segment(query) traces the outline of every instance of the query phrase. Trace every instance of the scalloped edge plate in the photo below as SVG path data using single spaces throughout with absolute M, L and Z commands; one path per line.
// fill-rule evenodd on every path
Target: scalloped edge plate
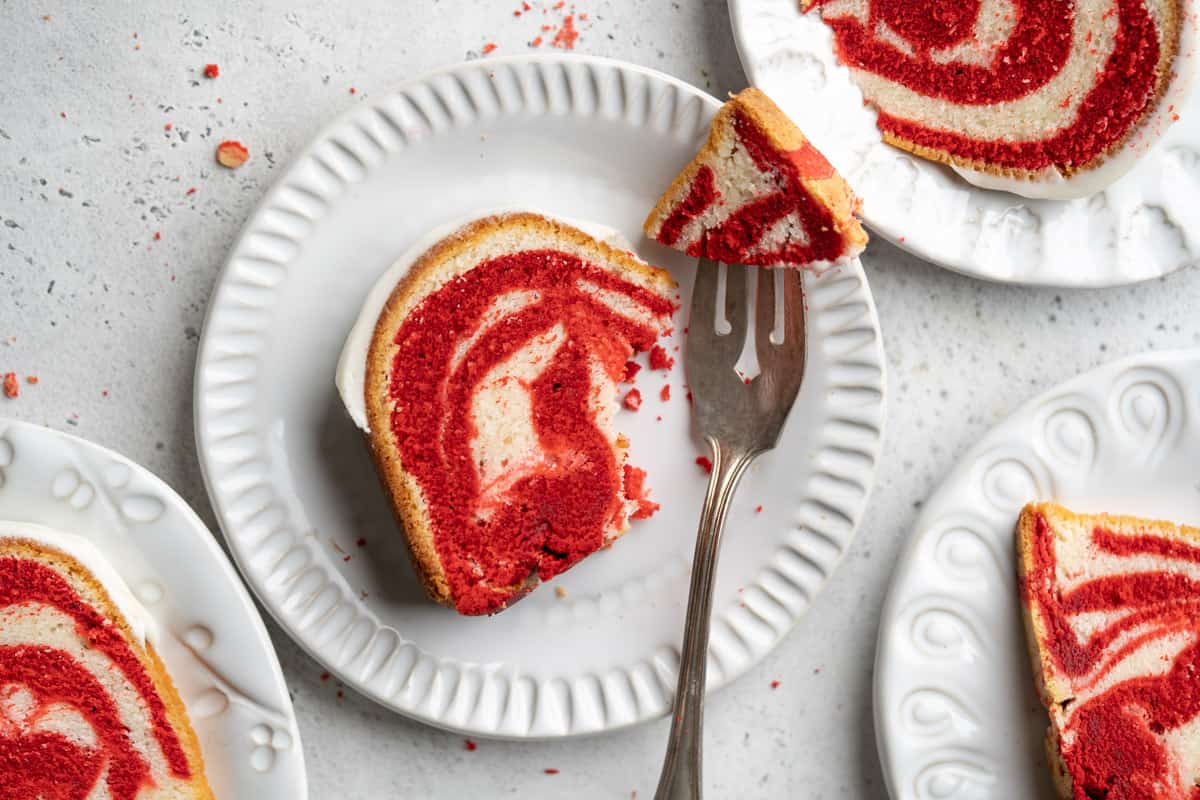
M 1029 500 L 1055 500 L 1077 511 L 1124 513 L 1200 525 L 1200 350 L 1143 354 L 1111 363 L 1069 380 L 1025 404 L 968 451 L 927 502 L 894 575 L 881 618 L 875 674 L 875 719 L 880 758 L 894 800 L 1009 800 L 1016 797 L 1056 800 L 1042 746 L 1048 720 L 1035 691 L 1017 599 L 1014 529 L 1020 508 Z
M 431 724 L 483 737 L 550 738 L 618 729 L 664 715 L 673 693 L 694 533 L 705 482 L 693 459 L 705 451 L 690 432 L 681 364 L 668 376 L 644 370 L 639 379 L 647 398 L 641 413 L 621 412 L 617 425 L 630 434 L 634 462 L 648 469 L 652 490 L 665 507 L 607 551 L 595 554 L 554 581 L 565 597 L 546 587 L 494 618 L 466 618 L 426 601 L 415 582 L 360 438 L 334 395 L 336 355 L 369 287 L 395 256 L 434 225 L 500 205 L 548 208 L 565 217 L 610 224 L 679 278 L 684 309 L 696 263 L 642 238 L 639 223 L 656 196 L 699 147 L 719 101 L 691 86 L 654 71 L 595 57 L 559 56 L 480 60 L 443 69 L 362 104 L 330 125 L 284 174 L 249 220 L 218 281 L 206 320 L 195 376 L 196 434 L 206 485 L 231 550 L 250 585 L 286 631 L 339 679 L 390 708 Z M 790 630 L 844 552 L 865 507 L 879 454 L 883 420 L 884 364 L 877 315 L 860 263 L 808 280 L 811 342 L 807 380 L 780 448 L 761 459 L 743 483 L 718 578 L 709 672 L 712 687 L 725 684 L 757 662 Z M 660 402 L 658 380 L 674 384 L 670 402 Z
M 217 797 L 253 797 L 265 800 L 296 800 L 307 796 L 307 781 L 302 747 L 290 696 L 269 636 L 251 598 L 211 532 L 178 494 L 146 469 L 109 449 L 59 431 L 0 417 L 0 519 L 40 524 L 86 536 L 106 557 L 159 624 L 158 651 L 184 701 L 199 739 L 210 783 Z
M 1178 120 L 1131 171 L 1098 195 L 1074 201 L 1033 200 L 974 187 L 946 168 L 884 144 L 875 125 L 875 114 L 863 105 L 861 94 L 834 56 L 831 31 L 815 16 L 799 13 L 797 0 L 728 0 L 739 58 L 752 83 L 773 97 L 800 125 L 864 199 L 863 217 L 874 233 L 926 260 L 959 273 L 991 281 L 1070 288 L 1094 288 L 1127 284 L 1156 278 L 1195 263 L 1200 254 L 1200 82 L 1196 81 Z

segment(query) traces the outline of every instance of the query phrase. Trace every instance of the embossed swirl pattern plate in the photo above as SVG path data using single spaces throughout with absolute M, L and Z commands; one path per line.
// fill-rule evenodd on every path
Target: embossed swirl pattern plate
M 184 702 L 200 740 L 208 778 L 218 798 L 253 797 L 262 800 L 294 800 L 307 796 L 303 754 L 290 697 L 266 629 L 242 583 L 213 536 L 182 498 L 144 468 L 103 447 L 41 427 L 0 417 L 0 519 L 38 523 L 84 536 L 100 549 L 158 623 L 160 636 L 158 649 Z
M 1194 84 L 1189 102 L 1179 110 L 1180 118 L 1126 176 L 1091 198 L 1069 201 L 1034 200 L 972 186 L 946 168 L 883 144 L 874 123 L 874 112 L 864 106 L 861 94 L 834 56 L 831 33 L 815 14 L 800 14 L 797 0 L 728 0 L 740 59 L 753 84 L 770 94 L 841 171 L 864 199 L 864 216 L 873 231 L 925 259 L 958 272 L 993 281 L 1071 287 L 1099 287 L 1126 284 L 1158 277 L 1196 262 L 1200 255 L 1200 80 Z
M 1020 508 L 1031 499 L 1056 500 L 1078 511 L 1125 513 L 1199 524 L 1200 513 L 1200 351 L 1141 355 L 1088 372 L 1029 402 L 971 449 L 927 503 L 894 577 L 881 622 L 875 681 L 875 710 L 878 744 L 887 780 L 894 800 L 1010 800 L 1014 798 L 1055 798 L 1042 746 L 1047 718 L 1036 695 L 1018 607 L 1013 529 Z
M 695 262 L 644 240 L 639 225 L 658 194 L 700 145 L 718 102 L 695 88 L 652 71 L 594 58 L 558 57 L 479 61 L 444 70 L 358 108 L 326 129 L 272 189 L 236 244 L 212 300 L 196 373 L 197 436 L 209 491 L 234 555 L 259 597 L 297 641 L 348 684 L 397 711 L 448 728 L 502 737 L 556 737 L 615 729 L 665 714 L 673 689 L 692 544 L 706 478 L 693 460 L 704 451 L 691 434 L 680 357 L 671 375 L 643 369 L 638 379 L 645 401 L 639 412 L 621 411 L 617 423 L 632 439 L 633 462 L 646 468 L 660 513 L 556 580 L 565 597 L 546 587 L 493 618 L 465 618 L 428 602 L 417 584 L 358 432 L 341 408 L 332 383 L 336 358 L 368 288 L 393 259 L 430 228 L 490 207 L 525 206 L 616 227 L 648 258 L 673 269 L 687 309 Z M 710 672 L 713 685 L 724 684 L 754 664 L 791 628 L 847 547 L 873 482 L 883 415 L 883 363 L 877 318 L 860 264 L 808 282 L 812 344 L 805 388 L 780 448 L 764 458 L 742 486 L 718 580 Z M 658 398 L 663 383 L 673 386 L 669 402 Z

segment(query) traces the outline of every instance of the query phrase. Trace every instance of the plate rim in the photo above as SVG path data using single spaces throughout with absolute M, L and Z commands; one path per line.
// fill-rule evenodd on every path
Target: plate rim
M 1009 277 L 992 273 L 970 264 L 967 257 L 957 260 L 944 256 L 925 243 L 912 241 L 905 237 L 897 237 L 875 225 L 864 214 L 864 222 L 874 236 L 882 238 L 898 249 L 955 274 L 995 284 L 1066 290 L 1101 289 L 1144 284 L 1200 265 L 1200 255 L 1192 253 L 1187 260 L 1159 272 L 1130 278 L 1084 275 L 1082 280 L 1070 280 L 1062 275 L 1052 275 L 1041 278 L 1038 273 Z M 749 56 L 751 45 L 745 28 L 751 7 L 764 0 L 728 0 L 728 9 L 735 46 L 739 61 L 752 86 L 761 86 L 762 73 L 755 59 Z M 1014 205 L 1023 207 L 1028 198 L 998 190 L 990 190 L 974 186 L 962 179 L 963 187 L 970 193 L 989 193 L 1010 197 Z M 1200 107 L 1200 65 L 1196 65 L 1197 74 L 1187 102 Z M 1090 195 L 1087 199 L 1105 195 L 1103 190 Z M 917 156 L 912 155 L 913 160 L 924 161 Z
M 1081 385 L 1100 380 L 1108 374 L 1115 378 L 1133 369 L 1147 367 L 1168 370 L 1176 364 L 1200 364 L 1200 347 L 1183 347 L 1130 354 L 1095 366 L 1048 387 L 1021 403 L 991 427 L 953 463 L 924 501 L 923 509 L 908 530 L 908 536 L 889 578 L 884 602 L 880 611 L 874 658 L 871 696 L 876 747 L 888 795 L 895 800 L 908 800 L 912 793 L 898 793 L 894 784 L 895 758 L 889 741 L 899 733 L 887 734 L 893 726 L 886 720 L 894 709 L 886 704 L 890 698 L 885 675 L 893 646 L 891 639 L 901 603 L 899 586 L 916 560 L 920 546 L 933 530 L 933 524 L 946 514 L 939 507 L 951 493 L 950 484 L 962 473 L 978 463 L 980 458 L 998 445 L 995 439 L 1003 429 L 1031 417 L 1050 400 L 1077 391 Z
M 89 451 L 127 466 L 158 491 L 160 496 L 172 503 L 185 520 L 190 533 L 185 534 L 203 542 L 202 546 L 210 553 L 216 566 L 235 587 L 236 600 L 246 613 L 247 620 L 257 639 L 269 655 L 269 666 L 276 689 L 280 692 L 286 704 L 280 709 L 292 726 L 290 733 L 298 757 L 296 763 L 298 786 L 301 798 L 308 797 L 309 784 L 302 735 L 288 683 L 264 620 L 240 572 L 233 564 L 213 533 L 196 511 L 172 486 L 147 467 L 130 457 L 107 446 L 75 434 L 7 415 L 0 415 L 0 431 L 7 431 L 13 428 L 23 429 L 38 437 L 47 436 L 61 440 L 73 448 Z M 211 754 L 201 751 L 207 762 Z
M 211 357 L 210 323 L 217 307 L 216 294 L 226 282 L 247 238 L 254 232 L 256 222 L 284 190 L 296 167 L 311 158 L 320 145 L 370 108 L 379 108 L 388 100 L 414 88 L 431 85 L 436 79 L 488 66 L 581 65 L 586 68 L 602 68 L 639 75 L 669 86 L 715 109 L 722 102 L 703 89 L 664 72 L 620 59 L 576 53 L 537 53 L 448 63 L 393 85 L 370 103 L 349 108 L 318 128 L 277 177 L 247 217 L 239 233 L 231 245 L 214 282 L 212 295 L 206 309 L 194 371 L 193 388 L 194 415 L 193 430 L 205 489 L 233 561 L 254 597 L 296 645 L 345 685 L 388 710 L 430 726 L 463 735 L 498 740 L 533 742 L 583 738 L 624 730 L 661 718 L 668 713 L 643 715 L 622 723 L 608 723 L 595 730 L 574 730 L 553 734 L 513 733 L 499 730 L 500 722 L 487 729 L 460 726 L 418 708 L 401 708 L 395 700 L 373 691 L 366 680 L 360 680 L 319 654 L 314 644 L 304 638 L 265 595 L 244 562 L 253 556 L 242 552 L 227 528 L 226 508 L 218 496 L 210 466 L 211 453 L 203 429 L 209 418 L 202 374 Z M 864 492 L 855 509 L 852 527 L 844 545 L 819 583 L 822 589 L 836 566 L 843 560 L 863 518 L 878 477 L 886 425 L 887 365 L 876 304 L 860 262 L 856 258 L 854 265 L 862 279 L 861 292 L 867 308 L 864 316 L 874 330 L 873 347 L 878 370 L 877 433 L 871 444 L 872 458 L 862 477 Z M 763 654 L 753 659 L 748 667 L 733 673 L 709 691 L 720 689 L 737 679 L 763 658 L 790 634 L 811 604 L 810 596 L 799 613 L 793 615 L 784 631 Z

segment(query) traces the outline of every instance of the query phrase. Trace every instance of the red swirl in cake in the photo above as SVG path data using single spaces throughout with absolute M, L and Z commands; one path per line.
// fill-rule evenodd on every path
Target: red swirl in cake
M 511 214 L 479 220 L 453 234 L 422 256 L 393 294 L 379 319 L 368 358 L 366 398 L 372 448 L 430 595 L 466 614 L 492 613 L 616 539 L 634 518 L 649 516 L 658 507 L 644 498 L 643 472 L 625 463 L 625 451 L 612 429 L 617 382 L 623 379 L 630 354 L 649 349 L 671 323 L 673 282 L 664 273 L 562 224 L 531 214 Z
M 1186 0 L 929 0 L 815 0 L 805 5 L 816 6 L 834 33 L 837 56 L 849 68 L 867 100 L 879 110 L 878 125 L 888 142 L 924 157 L 965 168 L 1020 179 L 1043 178 L 1051 172 L 1066 178 L 1095 167 L 1128 144 L 1133 132 L 1155 108 L 1177 71 Z
M 1023 599 L 1040 692 L 1052 718 L 1048 746 L 1063 796 L 1080 800 L 1108 797 L 1126 800 L 1197 800 L 1200 774 L 1200 530 L 1126 517 L 1076 515 L 1050 503 L 1026 508 L 1020 524 Z
M 858 256 L 868 238 L 854 215 L 859 205 L 850 188 L 822 154 L 764 93 L 751 87 L 728 101 L 714 118 L 707 143 L 663 195 L 644 223 L 644 230 L 651 238 L 692 255 L 724 262 L 771 267 L 806 267 L 819 270 Z
M 33 539 L 0 539 L 0 798 L 75 798 L 93 800 L 153 800 L 157 798 L 194 798 L 211 800 L 195 736 L 187 722 L 185 712 L 156 655 L 136 637 L 95 576 L 68 554 L 42 546 Z

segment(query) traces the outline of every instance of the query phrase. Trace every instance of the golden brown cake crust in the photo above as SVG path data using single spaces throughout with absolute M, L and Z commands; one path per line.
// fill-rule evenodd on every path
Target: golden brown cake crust
M 657 229 L 687 193 L 697 171 L 704 165 L 717 157 L 721 130 L 739 110 L 751 119 L 765 134 L 773 146 L 783 152 L 797 151 L 810 142 L 797 125 L 759 88 L 750 87 L 730 97 L 717 113 L 711 123 L 709 137 L 693 159 L 676 177 L 654 206 L 643 223 L 645 234 L 656 239 Z M 830 210 L 836 230 L 842 235 L 848 250 L 859 251 L 867 245 L 868 237 L 856 215 L 860 202 L 845 179 L 835 170 L 831 176 L 824 178 L 802 178 L 802 184 L 815 200 Z
M 638 282 L 665 292 L 676 285 L 668 273 L 644 263 L 629 253 L 602 242 L 571 226 L 531 212 L 513 212 L 488 216 L 466 224 L 435 244 L 418 258 L 390 295 L 377 321 L 368 352 L 364 388 L 369 432 L 366 436 L 385 492 L 404 535 L 414 567 L 428 595 L 443 606 L 454 607 L 449 584 L 439 558 L 421 490 L 416 481 L 405 469 L 398 449 L 391 435 L 390 373 L 396 350 L 393 338 L 409 313 L 428 293 L 422 291 L 446 266 L 450 260 L 503 231 L 521 228 L 568 242 L 593 253 L 597 261 Z
M 117 626 L 153 682 L 156 691 L 164 703 L 168 719 L 179 740 L 187 759 L 195 796 L 201 800 L 216 800 L 207 780 L 200 744 L 185 707 L 169 674 L 151 643 L 145 642 L 144 647 L 137 641 L 128 622 L 112 600 L 103 585 L 79 562 L 68 554 L 35 541 L 18 537 L 0 537 L 0 557 L 15 557 L 39 562 L 58 572 L 68 574 L 86 588 L 92 595 L 84 599 L 98 612 Z

